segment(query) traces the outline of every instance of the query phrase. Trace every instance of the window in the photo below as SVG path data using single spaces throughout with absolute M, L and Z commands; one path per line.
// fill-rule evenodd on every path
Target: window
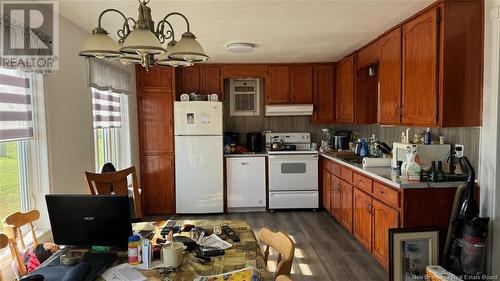
M 95 168 L 97 172 L 100 172 L 103 165 L 108 162 L 112 163 L 118 169 L 127 168 L 130 164 L 130 149 L 129 138 L 128 115 L 128 99 L 126 95 L 114 93 L 110 91 L 102 91 L 91 87 L 93 108 L 94 130 L 95 160 Z
M 16 211 L 27 211 L 31 206 L 31 193 L 37 177 L 33 175 L 35 159 L 37 152 L 36 140 L 37 122 L 37 100 L 43 92 L 42 81 L 42 75 L 15 70 L 0 69 L 0 219 Z

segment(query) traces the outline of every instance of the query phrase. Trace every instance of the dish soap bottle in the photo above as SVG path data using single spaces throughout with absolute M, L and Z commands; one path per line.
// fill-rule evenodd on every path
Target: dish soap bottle
M 416 161 L 417 152 L 416 151 L 416 145 L 411 146 L 411 150 L 408 162 L 406 167 L 408 176 L 408 181 L 420 181 L 420 174 L 421 170 L 420 166 Z

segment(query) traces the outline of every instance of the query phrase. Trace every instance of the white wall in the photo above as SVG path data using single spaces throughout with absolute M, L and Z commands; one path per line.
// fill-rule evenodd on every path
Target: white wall
M 500 191 L 497 184 L 500 183 L 500 167 L 496 164 L 500 159 L 499 155 L 500 151 L 497 147 L 500 133 L 498 129 L 499 121 L 499 97 L 498 93 L 499 89 L 500 45 L 500 1 L 496 0 L 487 0 L 485 3 L 485 8 L 484 74 L 483 99 L 483 126 L 481 130 L 480 161 L 479 181 L 481 188 L 481 215 L 491 217 L 490 241 L 491 243 L 489 249 L 490 256 L 489 271 L 493 274 L 500 274 L 500 208 L 494 207 L 500 203 Z
M 35 208 L 45 211 L 44 193 L 89 193 L 84 176 L 84 171 L 94 171 L 94 150 L 91 94 L 88 87 L 87 68 L 85 60 L 78 55 L 89 33 L 61 16 L 59 20 L 59 70 L 53 72 L 44 76 L 44 89 L 48 155 L 49 186 L 42 187 L 39 193 L 35 195 Z M 135 85 L 135 74 L 131 79 L 131 86 L 133 90 L 129 97 L 130 141 L 132 151 L 131 156 L 131 164 L 138 168 L 139 155 Z M 47 215 L 43 215 L 39 227 L 49 227 Z

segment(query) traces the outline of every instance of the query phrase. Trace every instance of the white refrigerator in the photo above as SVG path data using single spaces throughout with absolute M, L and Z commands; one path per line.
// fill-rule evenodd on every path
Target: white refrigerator
M 174 118 L 175 152 L 176 212 L 180 214 L 215 213 L 223 212 L 223 124 L 222 102 L 192 101 L 190 102 L 174 102 Z

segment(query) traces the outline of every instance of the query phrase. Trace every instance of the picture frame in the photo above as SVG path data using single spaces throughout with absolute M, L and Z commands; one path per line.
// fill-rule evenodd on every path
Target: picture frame
M 389 281 L 406 281 L 425 280 L 425 270 L 427 265 L 437 265 L 439 261 L 439 240 L 440 230 L 436 227 L 430 228 L 395 228 L 389 229 Z

